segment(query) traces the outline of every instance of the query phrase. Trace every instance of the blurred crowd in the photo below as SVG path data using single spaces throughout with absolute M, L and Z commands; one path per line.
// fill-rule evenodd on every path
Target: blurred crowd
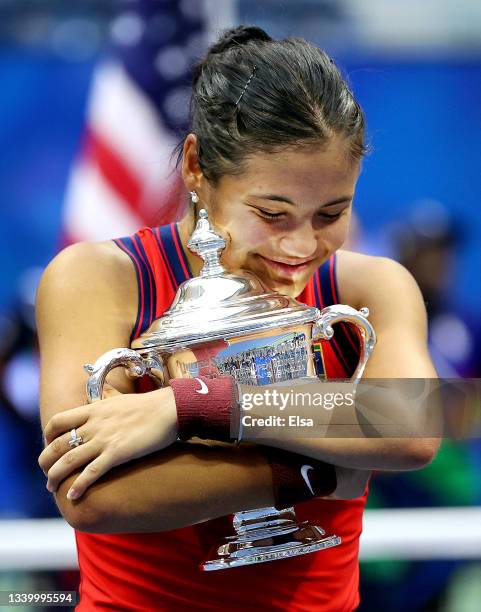
M 429 351 L 440 378 L 479 378 L 481 374 L 481 354 L 478 347 L 481 340 L 481 328 L 479 319 L 469 317 L 470 309 L 461 310 L 453 298 L 456 287 L 460 253 L 468 232 L 467 221 L 455 223 L 448 210 L 440 201 L 422 200 L 407 205 L 405 219 L 389 225 L 384 231 L 387 241 L 387 252 L 410 271 L 418 283 L 426 305 L 429 333 Z M 456 441 L 445 439 L 434 462 L 420 471 L 400 473 L 379 473 L 374 476 L 366 508 L 394 508 L 468 506 L 481 504 L 481 441 L 476 439 Z M 362 594 L 360 611 L 381 610 L 400 612 L 408 609 L 429 612 L 460 609 L 456 600 L 461 583 L 468 600 L 469 587 L 477 583 L 481 575 L 479 568 L 473 573 L 472 564 L 456 560 L 408 561 L 385 561 L 365 563 L 361 573 Z M 370 251 L 370 243 L 363 240 L 361 228 L 357 225 L 350 248 Z M 448 604 L 450 596 L 454 598 L 454 603 Z

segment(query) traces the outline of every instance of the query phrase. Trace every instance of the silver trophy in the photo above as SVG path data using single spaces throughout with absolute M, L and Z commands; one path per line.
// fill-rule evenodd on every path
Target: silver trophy
M 199 276 L 188 280 L 180 285 L 170 308 L 127 348 L 114 349 L 104 354 L 92 365 L 84 366 L 88 374 L 87 393 L 89 403 L 101 399 L 106 376 L 112 369 L 120 366 L 126 368 L 131 377 L 150 376 L 159 387 L 166 385 L 171 378 L 211 377 L 232 375 L 238 383 L 258 386 L 276 383 L 287 384 L 295 380 L 311 381 L 319 377 L 312 343 L 331 339 L 334 333 L 332 325 L 342 321 L 355 324 L 362 340 L 360 359 L 352 380 L 359 381 L 375 344 L 375 333 L 367 318 L 368 308 L 358 310 L 346 305 L 333 305 L 320 310 L 281 294 L 268 292 L 256 276 L 248 271 L 226 272 L 219 260 L 221 250 L 225 248 L 225 240 L 212 229 L 206 210 L 202 209 L 195 229 L 188 242 L 188 247 L 205 261 Z M 233 521 L 234 535 L 230 536 L 217 548 L 213 558 L 203 562 L 202 569 L 207 571 L 254 564 L 301 555 L 339 545 L 342 539 L 336 535 L 326 535 L 323 529 L 308 522 L 298 523 L 293 507 L 279 511 L 272 507 L 235 513 Z

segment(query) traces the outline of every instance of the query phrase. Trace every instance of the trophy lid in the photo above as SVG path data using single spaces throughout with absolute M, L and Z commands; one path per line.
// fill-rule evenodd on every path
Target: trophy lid
M 287 326 L 312 322 L 319 317 L 319 309 L 307 306 L 290 297 L 268 291 L 257 276 L 247 271 L 241 270 L 234 273 L 227 272 L 219 261 L 220 252 L 225 246 L 225 240 L 212 229 L 206 210 L 202 209 L 195 229 L 188 242 L 188 247 L 205 261 L 199 276 L 186 280 L 179 286 L 175 297 L 169 309 L 132 343 L 132 348 L 140 350 L 153 348 L 162 352 L 170 352 L 212 340 L 232 338 L 270 329 L 281 329 Z

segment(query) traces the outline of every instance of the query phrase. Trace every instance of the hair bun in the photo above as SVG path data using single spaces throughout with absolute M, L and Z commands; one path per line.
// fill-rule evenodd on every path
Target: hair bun
M 218 54 L 223 52 L 232 47 L 242 45 L 250 41 L 272 41 L 273 39 L 262 29 L 256 26 L 251 26 L 241 25 L 227 30 L 226 30 L 215 44 L 210 47 L 209 54 Z

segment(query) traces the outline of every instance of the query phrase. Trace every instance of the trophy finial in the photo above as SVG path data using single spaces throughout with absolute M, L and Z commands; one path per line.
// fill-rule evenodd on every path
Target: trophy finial
M 187 245 L 189 249 L 200 256 L 204 261 L 204 265 L 200 272 L 200 277 L 208 277 L 217 276 L 226 271 L 219 261 L 220 251 L 226 247 L 225 240 L 218 234 L 213 229 L 208 218 L 208 212 L 204 209 L 199 210 L 199 217 L 194 231 L 188 241 Z

